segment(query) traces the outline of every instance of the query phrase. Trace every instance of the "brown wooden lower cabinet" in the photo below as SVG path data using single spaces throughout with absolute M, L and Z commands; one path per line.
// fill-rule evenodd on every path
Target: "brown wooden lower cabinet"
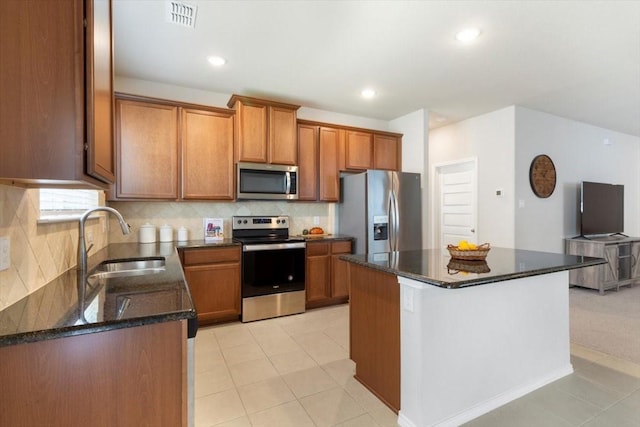
M 306 279 L 305 283 L 306 293 L 306 307 L 311 308 L 348 302 L 349 297 L 349 289 L 346 266 L 346 262 L 339 259 L 340 255 L 352 253 L 352 240 L 323 240 L 321 241 L 308 241 L 306 249 Z
M 187 320 L 182 320 L 141 326 L 3 347 L 0 348 L 0 372 L 2 396 L 0 400 L 0 426 L 153 426 L 166 427 L 187 426 Z
M 241 257 L 241 246 L 236 246 L 217 248 L 188 248 L 183 250 L 182 257 L 185 275 L 196 310 L 198 316 L 198 320 L 201 325 L 230 320 L 237 320 L 241 313 L 241 269 L 240 265 Z
M 395 412 L 400 411 L 400 289 L 396 276 L 348 262 L 350 290 L 350 356 L 356 365 L 355 378 L 368 388 Z

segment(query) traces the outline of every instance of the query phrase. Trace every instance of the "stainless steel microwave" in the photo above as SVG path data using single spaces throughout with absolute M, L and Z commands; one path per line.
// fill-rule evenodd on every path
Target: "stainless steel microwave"
M 237 162 L 237 199 L 292 200 L 298 199 L 298 167 L 294 166 L 241 162 Z

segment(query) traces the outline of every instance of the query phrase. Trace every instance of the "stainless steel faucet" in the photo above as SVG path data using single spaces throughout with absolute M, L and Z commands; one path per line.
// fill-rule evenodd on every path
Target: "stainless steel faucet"
M 87 265 L 87 255 L 93 244 L 86 248 L 85 233 L 85 223 L 88 217 L 93 213 L 99 211 L 104 211 L 113 213 L 118 218 L 122 231 L 125 235 L 130 233 L 130 226 L 125 221 L 121 214 L 115 209 L 108 207 L 97 207 L 88 210 L 80 217 L 79 226 L 78 264 L 78 268 L 81 272 L 86 273 Z

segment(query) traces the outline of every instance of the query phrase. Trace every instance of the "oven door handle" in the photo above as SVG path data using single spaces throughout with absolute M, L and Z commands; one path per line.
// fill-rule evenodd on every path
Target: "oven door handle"
M 293 243 L 280 243 L 258 244 L 251 244 L 243 245 L 243 252 L 262 251 L 276 250 L 289 249 L 304 249 L 306 246 L 306 242 L 297 242 Z

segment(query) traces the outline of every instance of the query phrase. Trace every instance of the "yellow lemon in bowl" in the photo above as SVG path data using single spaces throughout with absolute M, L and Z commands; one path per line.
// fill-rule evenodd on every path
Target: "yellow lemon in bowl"
M 458 244 L 458 249 L 461 250 L 468 250 L 470 249 L 470 245 L 468 241 L 464 240 L 460 240 Z

